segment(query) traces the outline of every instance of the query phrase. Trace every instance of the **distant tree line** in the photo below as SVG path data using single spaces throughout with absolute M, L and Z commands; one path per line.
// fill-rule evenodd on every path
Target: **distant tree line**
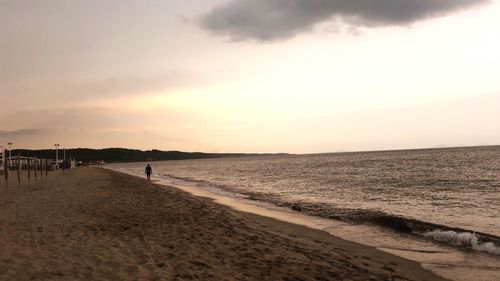
M 176 160 L 199 159 L 229 157 L 238 157 L 256 155 L 258 154 L 228 153 L 212 153 L 192 152 L 170 151 L 153 150 L 145 151 L 131 149 L 119 148 L 96 149 L 80 148 L 75 149 L 66 149 L 66 159 L 74 159 L 78 161 L 88 162 L 93 161 L 118 162 L 132 162 L 153 161 Z M 12 151 L 12 155 L 18 155 L 18 153 L 23 156 L 50 159 L 55 159 L 55 149 L 33 150 L 17 149 Z M 63 149 L 59 149 L 59 159 L 63 159 Z

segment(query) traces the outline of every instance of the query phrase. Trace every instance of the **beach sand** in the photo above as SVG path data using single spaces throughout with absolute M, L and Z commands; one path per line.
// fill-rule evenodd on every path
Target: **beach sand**
M 11 175 L 8 194 L 2 179 L 0 195 L 0 280 L 259 280 L 445 280 L 425 270 L 418 264 L 369 247 L 343 240 L 321 231 L 268 218 L 236 211 L 213 202 L 206 198 L 196 197 L 175 188 L 158 186 L 139 178 L 98 168 L 80 168 L 72 171 L 50 173 L 48 179 L 38 177 L 36 184 L 32 174 L 30 187 L 25 176 L 20 187 L 16 184 L 17 177 Z

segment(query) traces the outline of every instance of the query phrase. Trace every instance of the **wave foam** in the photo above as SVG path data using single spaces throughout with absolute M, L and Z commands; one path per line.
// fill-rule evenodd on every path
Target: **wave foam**
M 433 230 L 428 232 L 423 233 L 424 237 L 433 239 L 434 240 L 458 246 L 468 246 L 475 250 L 492 254 L 500 255 L 500 247 L 496 245 L 492 242 L 481 243 L 475 234 L 467 232 L 459 233 L 452 231 Z

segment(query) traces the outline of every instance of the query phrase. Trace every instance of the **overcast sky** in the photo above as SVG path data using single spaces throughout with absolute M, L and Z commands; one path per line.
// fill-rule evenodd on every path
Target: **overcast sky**
M 12 141 L 15 147 L 32 148 L 48 148 L 59 142 L 62 147 L 126 147 L 130 148 L 219 152 L 286 152 L 299 153 L 469 145 L 500 144 L 500 1 L 478 0 L 201 0 L 172 1 L 130 0 L 46 1 L 0 0 L 0 146 Z

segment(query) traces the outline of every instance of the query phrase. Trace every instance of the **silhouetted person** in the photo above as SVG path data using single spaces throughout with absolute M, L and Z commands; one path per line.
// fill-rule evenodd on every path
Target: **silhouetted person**
M 150 177 L 152 173 L 152 168 L 149 163 L 148 165 L 147 163 L 146 169 L 145 167 L 145 172 L 147 176 L 148 182 L 150 179 Z

